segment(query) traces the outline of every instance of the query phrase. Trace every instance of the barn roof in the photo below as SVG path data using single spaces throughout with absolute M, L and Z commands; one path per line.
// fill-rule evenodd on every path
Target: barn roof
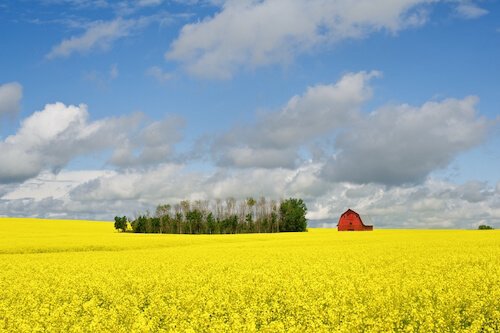
M 353 210 L 349 208 L 350 209 L 348 209 L 342 214 L 340 215 L 342 216 L 350 212 L 355 214 L 356 216 L 360 217 L 360 215 L 356 212 Z

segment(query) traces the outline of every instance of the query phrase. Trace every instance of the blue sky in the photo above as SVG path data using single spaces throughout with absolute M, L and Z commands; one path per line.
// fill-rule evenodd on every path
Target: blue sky
M 109 219 L 118 214 L 134 215 L 160 203 L 233 196 L 237 198 L 265 196 L 271 198 L 299 196 L 307 200 L 312 226 L 330 226 L 347 207 L 357 210 L 381 227 L 470 228 L 482 223 L 500 226 L 500 159 L 498 121 L 500 98 L 500 21 L 497 1 L 434 1 L 412 0 L 399 1 L 253 0 L 151 0 L 115 2 L 103 0 L 44 0 L 36 1 L 0 1 L 0 150 L 0 215 Z

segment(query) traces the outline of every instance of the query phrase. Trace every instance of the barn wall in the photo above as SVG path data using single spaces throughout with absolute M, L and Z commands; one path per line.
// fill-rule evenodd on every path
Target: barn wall
M 351 211 L 348 211 L 341 215 L 341 216 L 339 220 L 338 227 L 338 231 L 369 231 L 373 230 L 373 226 L 365 226 L 362 221 L 360 217 L 355 212 Z
M 361 221 L 356 215 L 352 214 L 346 214 L 341 217 L 341 218 L 339 222 L 339 226 L 338 227 L 340 231 L 350 231 L 348 230 L 357 231 L 363 231 L 364 227 Z

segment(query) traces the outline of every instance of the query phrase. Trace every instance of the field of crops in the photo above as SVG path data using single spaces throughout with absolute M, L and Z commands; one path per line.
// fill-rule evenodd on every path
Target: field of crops
M 377 230 L 373 232 L 340 233 L 333 229 L 311 229 L 306 233 L 218 235 L 155 235 L 117 233 L 110 222 L 60 221 L 25 219 L 0 219 L 0 332 L 334 332 L 500 332 L 500 231 Z

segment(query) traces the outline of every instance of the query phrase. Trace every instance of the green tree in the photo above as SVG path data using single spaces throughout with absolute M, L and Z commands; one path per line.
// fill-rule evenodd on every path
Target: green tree
M 279 230 L 279 223 L 278 214 L 274 211 L 272 211 L 270 215 L 270 222 L 271 232 L 278 232 Z
M 250 233 L 255 232 L 254 227 L 252 215 L 251 213 L 248 213 L 245 218 L 246 227 L 246 231 Z
M 144 215 L 141 215 L 131 223 L 132 227 L 134 233 L 147 233 L 148 231 L 148 222 L 149 218 L 148 217 Z
M 151 217 L 150 219 L 149 217 L 150 223 L 151 231 L 155 233 L 161 233 L 161 221 L 159 217 Z
M 305 204 L 302 199 L 290 198 L 282 202 L 280 206 L 280 222 L 279 231 L 286 232 L 301 232 L 306 231 L 307 227 L 307 220 L 306 218 L 307 208 Z
M 213 213 L 211 212 L 210 211 L 206 217 L 206 221 L 207 231 L 209 234 L 213 234 L 215 231 L 216 226 L 216 222 L 213 216 Z
M 478 230 L 493 230 L 493 227 L 492 227 L 488 225 L 479 225 Z
M 126 231 L 127 229 L 127 217 L 125 216 L 121 217 L 117 216 L 115 216 L 114 221 L 115 219 L 114 226 L 116 230 Z
M 196 234 L 201 232 L 202 222 L 203 216 L 201 211 L 197 209 L 189 210 L 186 214 L 186 221 L 188 225 L 190 235 L 191 234 L 196 233 Z

